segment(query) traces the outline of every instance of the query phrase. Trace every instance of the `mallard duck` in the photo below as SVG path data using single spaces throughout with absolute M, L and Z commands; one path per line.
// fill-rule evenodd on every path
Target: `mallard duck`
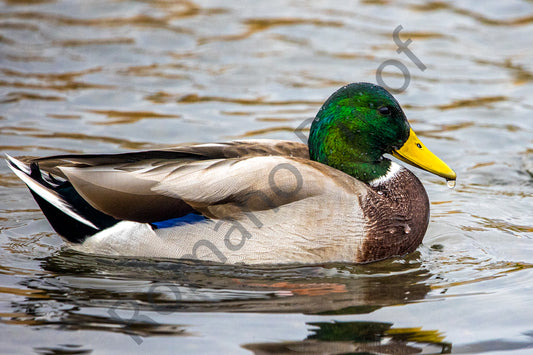
M 389 153 L 403 161 L 449 180 L 456 180 L 456 173 L 426 148 L 416 136 L 398 102 L 382 87 L 368 83 L 353 83 L 340 88 L 327 99 L 312 122 L 308 143 L 277 140 L 245 140 L 222 143 L 187 145 L 167 149 L 104 155 L 62 155 L 38 158 L 7 158 L 10 168 L 26 184 L 55 231 L 79 251 L 107 255 L 207 260 L 216 262 L 254 264 L 346 262 L 365 263 L 406 254 L 415 250 L 422 241 L 429 222 L 429 200 L 423 185 L 411 171 L 383 156 Z

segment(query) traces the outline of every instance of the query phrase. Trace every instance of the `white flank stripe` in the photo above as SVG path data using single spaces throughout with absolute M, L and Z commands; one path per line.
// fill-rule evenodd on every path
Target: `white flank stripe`
M 101 230 L 91 222 L 78 214 L 72 210 L 72 206 L 68 203 L 56 193 L 33 180 L 29 175 L 27 175 L 22 171 L 18 170 L 10 164 L 8 164 L 9 168 L 33 191 L 64 213 L 80 222 L 97 230 Z M 13 163 L 16 167 L 25 166 L 23 163 L 7 155 L 9 161 Z

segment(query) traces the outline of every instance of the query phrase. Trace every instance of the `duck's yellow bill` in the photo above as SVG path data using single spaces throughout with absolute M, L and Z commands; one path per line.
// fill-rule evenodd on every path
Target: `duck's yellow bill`
M 456 180 L 456 173 L 445 163 L 422 144 L 412 129 L 410 129 L 410 134 L 408 139 L 401 148 L 393 151 L 392 155 L 400 160 L 417 167 L 442 177 L 448 180 Z

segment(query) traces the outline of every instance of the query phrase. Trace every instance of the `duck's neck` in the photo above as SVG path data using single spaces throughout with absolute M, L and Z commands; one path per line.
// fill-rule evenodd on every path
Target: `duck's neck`
M 335 159 L 327 159 L 323 161 L 317 160 L 320 162 L 342 171 L 352 176 L 358 180 L 372 185 L 372 182 L 378 181 L 388 175 L 391 165 L 391 161 L 387 159 L 383 159 L 379 161 L 366 162 Z
M 311 159 L 327 165 L 342 171 L 361 181 L 368 183 L 387 175 L 391 166 L 391 161 L 382 157 L 382 152 L 369 146 L 363 137 L 359 137 L 355 134 L 346 134 L 347 130 L 343 125 L 338 125 L 335 121 L 329 122 L 323 120 L 313 124 L 311 128 L 308 145 Z M 350 132 L 357 132 L 357 130 L 350 129 Z M 323 126 L 328 124 L 328 128 Z

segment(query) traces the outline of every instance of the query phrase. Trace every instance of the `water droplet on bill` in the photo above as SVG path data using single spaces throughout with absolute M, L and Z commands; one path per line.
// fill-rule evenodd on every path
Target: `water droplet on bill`
M 447 178 L 446 182 L 447 186 L 451 189 L 453 189 L 456 185 L 456 180 L 450 180 L 452 179 L 448 180 Z

